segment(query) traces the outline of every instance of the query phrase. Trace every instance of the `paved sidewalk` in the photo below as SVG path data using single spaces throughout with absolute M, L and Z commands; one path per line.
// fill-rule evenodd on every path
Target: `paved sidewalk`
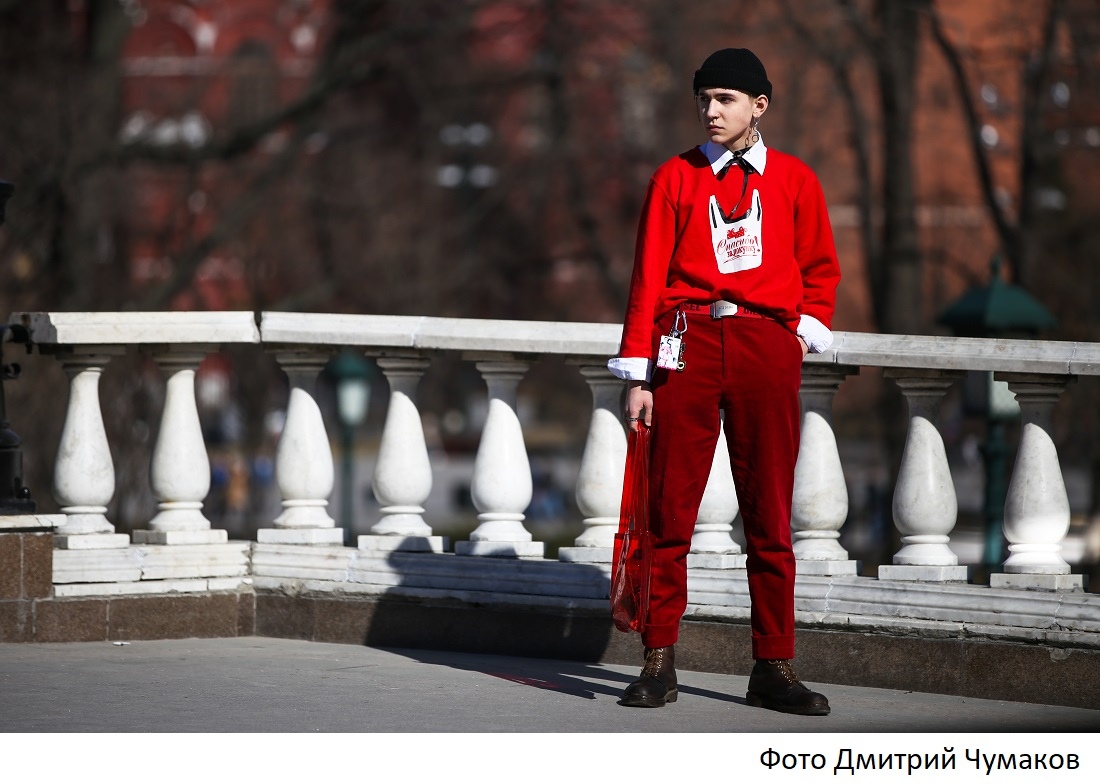
M 192 733 L 388 733 L 608 733 L 619 732 L 659 733 L 995 733 L 1076 732 L 1100 730 L 1100 711 L 824 684 L 810 684 L 829 696 L 833 713 L 827 717 L 798 717 L 747 707 L 744 698 L 747 677 L 681 671 L 680 701 L 661 709 L 627 709 L 616 704 L 620 692 L 637 675 L 634 667 L 415 650 L 381 650 L 364 647 L 256 637 L 114 643 L 0 644 L 0 733 Z

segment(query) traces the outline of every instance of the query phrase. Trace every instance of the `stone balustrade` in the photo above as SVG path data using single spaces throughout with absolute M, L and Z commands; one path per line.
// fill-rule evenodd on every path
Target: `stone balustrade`
M 626 445 L 620 409 L 621 384 L 604 367 L 621 338 L 619 325 L 265 312 L 249 313 L 18 313 L 9 320 L 27 325 L 37 351 L 56 357 L 70 378 L 68 410 L 56 460 L 54 495 L 63 518 L 56 528 L 53 581 L 57 597 L 230 590 L 435 597 L 514 606 L 605 607 L 613 539 L 617 527 Z M 796 470 L 792 526 L 798 573 L 796 608 L 800 624 L 938 634 L 979 634 L 995 638 L 1100 647 L 1100 596 L 1087 593 L 1060 553 L 1069 525 L 1069 505 L 1052 431 L 1053 407 L 1074 377 L 1100 374 L 1100 344 L 839 333 L 830 351 L 806 358 L 803 374 L 803 437 Z M 283 511 L 260 528 L 256 542 L 231 541 L 202 514 L 211 471 L 197 416 L 193 374 L 205 354 L 233 344 L 252 344 L 270 353 L 289 377 L 291 392 L 274 468 Z M 1021 438 L 1006 505 L 1004 529 L 1011 554 L 987 586 L 971 584 L 949 545 L 957 516 L 956 495 L 936 419 L 942 395 L 968 371 L 991 371 L 1015 393 L 1022 411 Z M 832 425 L 832 405 L 839 388 L 865 368 L 879 368 L 904 394 L 910 423 L 891 507 L 902 547 L 874 578 L 862 575 L 839 541 L 849 506 L 844 470 Z M 592 411 L 575 491 L 584 531 L 552 560 L 524 523 L 532 497 L 532 476 L 516 399 L 518 384 L 532 365 L 552 356 L 576 371 L 592 391 Z M 330 439 L 312 387 L 318 373 L 335 351 L 357 349 L 376 362 L 392 390 L 372 481 L 381 516 L 353 546 L 345 546 L 326 504 L 335 484 Z M 417 384 L 435 357 L 456 355 L 476 368 L 487 386 L 488 411 L 478 447 L 471 490 L 479 524 L 467 541 L 446 542 L 424 512 L 434 472 L 417 404 Z M 166 375 L 167 393 L 148 480 L 159 509 L 144 529 L 120 535 L 106 516 L 116 480 L 100 408 L 98 377 L 110 358 L 133 346 L 149 353 Z M 743 555 L 731 534 L 738 501 L 720 439 L 689 558 L 689 619 L 745 621 L 749 615 Z

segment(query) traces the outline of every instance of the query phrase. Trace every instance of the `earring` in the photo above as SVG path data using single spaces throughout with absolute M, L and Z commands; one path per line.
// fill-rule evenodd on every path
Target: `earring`
M 751 146 L 759 141 L 760 137 L 757 127 L 755 123 L 751 127 L 751 132 L 747 141 L 747 146 Z

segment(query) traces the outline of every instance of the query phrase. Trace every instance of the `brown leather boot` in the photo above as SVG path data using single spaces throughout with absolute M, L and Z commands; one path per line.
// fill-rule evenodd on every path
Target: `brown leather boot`
M 827 715 L 831 712 L 828 700 L 822 695 L 810 690 L 798 680 L 789 660 L 757 660 L 750 675 L 747 696 L 747 703 L 753 707 L 761 707 L 782 712 L 801 715 Z
M 632 707 L 660 707 L 676 701 L 678 695 L 676 674 L 674 667 L 674 646 L 657 648 L 645 648 L 645 662 L 639 679 L 628 685 L 619 704 Z

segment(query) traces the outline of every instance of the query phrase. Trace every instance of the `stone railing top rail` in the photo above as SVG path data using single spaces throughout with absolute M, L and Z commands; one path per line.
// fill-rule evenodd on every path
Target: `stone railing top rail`
M 7 323 L 20 323 L 29 330 L 32 342 L 38 346 L 76 347 L 148 344 L 209 344 L 260 343 L 260 332 L 253 313 L 245 311 L 217 312 L 173 312 L 18 312 L 11 315 Z
M 340 315 L 263 312 L 260 321 L 262 341 L 266 343 L 347 346 L 434 351 L 453 350 L 476 353 L 507 353 L 609 358 L 618 351 L 622 328 L 619 324 L 448 318 L 405 316 Z
M 857 366 L 874 366 L 888 368 L 914 368 L 948 370 L 982 370 L 1012 373 L 1033 373 L 1079 375 L 1100 375 L 1100 344 L 1088 342 L 1047 341 L 992 338 L 964 338 L 937 336 L 901 335 L 849 332 L 836 332 L 833 347 L 828 351 L 808 359 L 813 362 Z
M 58 312 L 14 313 L 8 321 L 27 325 L 34 343 L 43 346 L 85 346 L 145 344 L 208 344 L 253 343 L 286 346 L 353 346 L 383 350 L 460 351 L 472 354 L 507 353 L 605 359 L 617 353 L 621 332 L 620 324 L 447 318 L 441 317 L 263 312 L 259 315 L 243 312 Z M 1013 373 L 1100 375 L 1100 343 L 836 332 L 832 349 L 807 358 L 809 364 L 952 370 L 986 370 Z

